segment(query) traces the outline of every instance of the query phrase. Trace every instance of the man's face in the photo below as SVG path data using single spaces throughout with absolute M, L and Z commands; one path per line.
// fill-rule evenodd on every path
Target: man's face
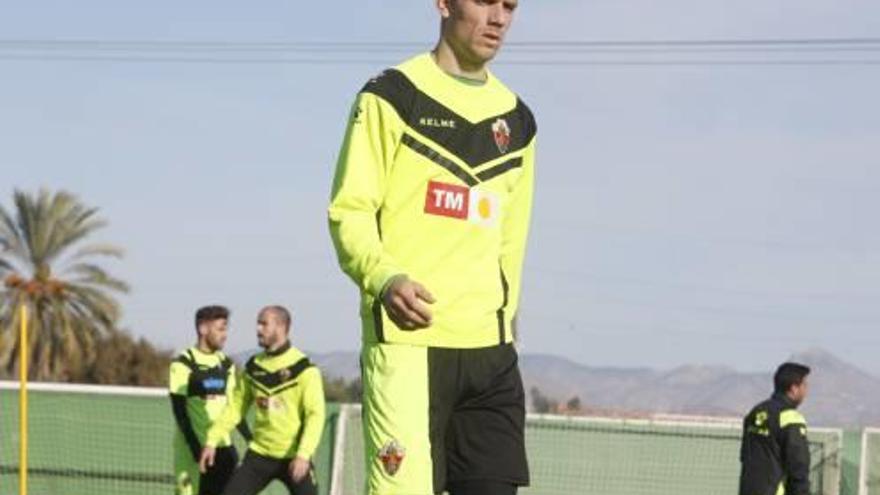
M 500 49 L 507 31 L 512 21 L 519 0 L 438 0 L 438 6 L 444 19 L 443 36 L 458 56 L 473 64 L 484 64 L 492 59 Z
M 264 309 L 259 313 L 257 323 L 257 335 L 258 343 L 262 348 L 267 349 L 273 348 L 282 343 L 286 338 L 286 330 L 282 322 L 273 311 Z
M 213 352 L 219 351 L 224 347 L 227 337 L 228 323 L 226 319 L 221 318 L 201 323 L 199 330 L 199 333 L 203 338 L 209 349 Z
M 795 403 L 800 404 L 804 401 L 807 395 L 809 386 L 808 385 L 808 378 L 804 377 L 801 383 L 796 385 L 793 385 L 791 389 L 790 396 Z

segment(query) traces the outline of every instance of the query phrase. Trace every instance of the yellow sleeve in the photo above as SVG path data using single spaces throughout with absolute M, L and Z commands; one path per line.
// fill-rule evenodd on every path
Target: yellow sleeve
M 188 384 L 191 371 L 189 367 L 182 363 L 174 360 L 169 367 L 169 393 L 175 395 L 182 395 L 186 396 L 188 391 Z
M 231 403 L 234 399 L 235 392 L 238 387 L 239 383 L 243 382 L 243 380 L 240 380 L 240 375 L 238 371 L 237 366 L 233 365 L 227 370 L 227 381 L 226 390 L 227 404 Z
M 387 181 L 403 131 L 403 122 L 389 103 L 372 93 L 361 93 L 353 107 L 348 127 L 337 164 L 328 213 L 330 232 L 342 270 L 352 278 L 360 288 L 377 298 L 389 278 L 404 272 L 385 251 L 380 238 L 377 215 L 384 201 Z
M 508 284 L 509 295 L 507 308 L 512 316 L 517 314 L 521 289 L 523 263 L 525 255 L 533 198 L 536 138 L 533 138 L 524 151 L 523 158 L 523 170 L 511 193 L 509 206 L 503 219 L 502 232 L 501 264 L 503 272 Z
M 233 390 L 231 398 L 216 421 L 212 424 L 207 433 L 205 442 L 206 446 L 215 447 L 223 438 L 227 437 L 246 415 L 251 405 L 253 398 L 251 387 L 249 381 L 245 378 L 240 378 Z
M 313 366 L 303 374 L 302 416 L 303 420 L 302 432 L 297 450 L 297 456 L 311 459 L 319 444 L 325 422 L 325 399 L 320 371 Z

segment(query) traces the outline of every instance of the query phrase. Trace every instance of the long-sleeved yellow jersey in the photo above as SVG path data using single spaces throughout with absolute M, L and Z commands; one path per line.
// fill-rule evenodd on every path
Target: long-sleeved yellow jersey
M 253 426 L 253 437 L 247 448 L 261 455 L 278 459 L 296 457 L 311 458 L 318 446 L 325 422 L 325 402 L 320 372 L 310 362 L 302 352 L 288 344 L 275 352 L 262 352 L 248 361 L 231 401 L 208 431 L 206 445 L 217 446 L 246 415 L 251 405 L 256 405 Z
M 364 341 L 458 348 L 486 347 L 512 341 L 511 322 L 517 310 L 533 192 L 536 122 L 527 106 L 490 73 L 485 84 L 471 84 L 444 72 L 429 54 L 422 54 L 368 81 L 356 99 L 337 166 L 329 212 L 330 231 L 341 267 L 360 286 Z M 402 273 L 425 286 L 435 298 L 432 326 L 414 331 L 400 330 L 386 315 L 379 297 L 388 280 Z

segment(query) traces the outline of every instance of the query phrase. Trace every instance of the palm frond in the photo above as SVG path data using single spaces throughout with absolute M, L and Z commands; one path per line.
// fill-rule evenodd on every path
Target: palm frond
M 114 290 L 123 293 L 128 292 L 129 288 L 128 284 L 120 280 L 110 276 L 104 269 L 96 265 L 87 263 L 79 263 L 68 268 L 65 272 L 77 276 L 70 280 L 70 284 L 81 285 L 94 285 Z
M 87 236 L 106 226 L 106 221 L 94 217 L 98 210 L 94 208 L 90 209 L 80 206 L 71 208 L 66 212 L 61 212 L 52 216 L 54 228 L 46 246 L 45 252 L 46 260 L 50 262 L 54 260 L 67 249 Z
M 125 253 L 122 248 L 108 244 L 94 244 L 79 248 L 70 260 L 76 261 L 96 256 L 104 256 L 116 258 L 122 258 Z
M 70 286 L 67 291 L 77 296 L 69 299 L 69 303 L 77 305 L 92 319 L 96 326 L 105 330 L 114 327 L 121 313 L 121 309 L 117 301 L 100 290 L 83 286 Z
M 8 272 L 14 272 L 16 271 L 14 266 L 9 262 L 1 258 L 0 259 L 0 276 L 1 276 Z
M 12 216 L 0 205 L 0 237 L 4 246 L 4 252 L 20 260 L 25 261 L 27 257 L 18 227 Z

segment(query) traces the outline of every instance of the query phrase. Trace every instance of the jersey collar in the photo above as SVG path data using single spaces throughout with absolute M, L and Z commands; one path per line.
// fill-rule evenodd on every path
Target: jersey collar
M 772 398 L 776 400 L 781 402 L 787 406 L 792 408 L 796 408 L 797 406 L 785 393 L 774 392 Z
M 266 350 L 265 353 L 266 355 L 271 357 L 278 356 L 284 353 L 289 350 L 291 346 L 288 339 L 282 346 L 277 349 L 273 351 Z

